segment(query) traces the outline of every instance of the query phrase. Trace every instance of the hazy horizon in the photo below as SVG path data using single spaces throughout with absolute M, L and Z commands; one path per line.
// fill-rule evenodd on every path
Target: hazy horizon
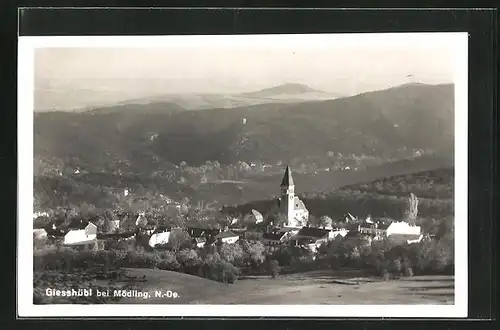
M 234 94 L 254 91 L 290 83 L 304 84 L 318 90 L 344 96 L 354 95 L 369 91 L 378 90 L 413 82 L 428 84 L 453 83 L 454 50 L 447 42 L 412 42 L 356 44 L 347 45 L 330 43 L 312 46 L 303 46 L 295 40 L 295 44 L 277 45 L 271 43 L 244 45 L 227 43 L 221 46 L 201 44 L 187 44 L 156 47 L 115 47 L 37 48 L 35 52 L 35 108 L 45 108 L 39 104 L 57 104 L 60 93 L 70 94 L 73 98 L 92 103 L 99 103 L 101 98 L 117 101 L 166 94 L 204 93 L 209 94 Z M 78 91 L 88 93 L 79 95 Z

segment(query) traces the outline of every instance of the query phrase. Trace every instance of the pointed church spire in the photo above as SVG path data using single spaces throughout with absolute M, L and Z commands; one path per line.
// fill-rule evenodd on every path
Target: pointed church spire
M 285 174 L 282 181 L 281 185 L 282 187 L 286 186 L 286 187 L 295 185 L 294 184 L 294 183 L 292 175 L 290 166 L 288 165 L 286 169 Z

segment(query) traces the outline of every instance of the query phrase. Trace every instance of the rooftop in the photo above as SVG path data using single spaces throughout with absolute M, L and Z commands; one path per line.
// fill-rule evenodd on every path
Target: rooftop
M 274 240 L 278 241 L 286 234 L 282 232 L 283 233 L 264 233 L 262 236 L 263 239 Z
M 215 236 L 215 239 L 218 239 L 232 237 L 240 236 L 230 231 L 224 231 L 226 232 L 222 232 Z
M 282 186 L 290 186 L 294 185 L 294 183 L 292 175 L 290 166 L 288 165 L 285 171 L 285 174 L 282 180 L 281 185 Z
M 297 234 L 297 236 L 302 236 L 318 238 L 322 238 L 326 236 L 331 231 L 325 229 L 310 227 L 303 227 Z

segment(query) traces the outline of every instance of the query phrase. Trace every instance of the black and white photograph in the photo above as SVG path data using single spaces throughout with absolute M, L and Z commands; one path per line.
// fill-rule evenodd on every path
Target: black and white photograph
M 309 317 L 466 317 L 467 309 L 467 33 L 366 33 L 340 34 L 135 36 L 19 37 L 19 130 L 18 309 L 20 316 L 266 316 Z

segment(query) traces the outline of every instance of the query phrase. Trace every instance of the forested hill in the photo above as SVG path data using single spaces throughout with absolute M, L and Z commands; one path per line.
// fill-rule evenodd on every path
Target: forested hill
M 439 219 L 454 216 L 454 169 L 451 167 L 388 177 L 371 182 L 345 186 L 331 191 L 305 193 L 300 195 L 311 215 L 316 216 L 328 215 L 334 219 L 340 219 L 348 212 L 356 216 L 363 217 L 369 214 L 376 217 L 388 217 L 399 220 L 402 216 L 410 193 L 414 193 L 419 199 L 419 216 L 426 218 Z M 224 212 L 232 214 L 248 214 L 252 208 L 266 214 L 270 210 L 274 200 L 263 200 L 232 207 L 224 207 Z
M 433 85 L 411 84 L 384 90 L 334 100 L 294 103 L 276 103 L 228 109 L 211 109 L 196 111 L 184 111 L 177 105 L 170 103 L 156 103 L 108 107 L 99 111 L 72 113 L 56 112 L 35 114 L 34 126 L 35 134 L 34 147 L 35 156 L 47 161 L 77 164 L 89 170 L 101 170 L 104 163 L 120 162 L 137 171 L 145 171 L 184 161 L 191 165 L 201 164 L 208 160 L 217 160 L 222 164 L 259 159 L 267 162 L 312 156 L 325 155 L 328 151 L 383 156 L 401 148 L 416 149 L 431 149 L 446 153 L 453 153 L 453 112 L 454 106 L 453 85 Z

